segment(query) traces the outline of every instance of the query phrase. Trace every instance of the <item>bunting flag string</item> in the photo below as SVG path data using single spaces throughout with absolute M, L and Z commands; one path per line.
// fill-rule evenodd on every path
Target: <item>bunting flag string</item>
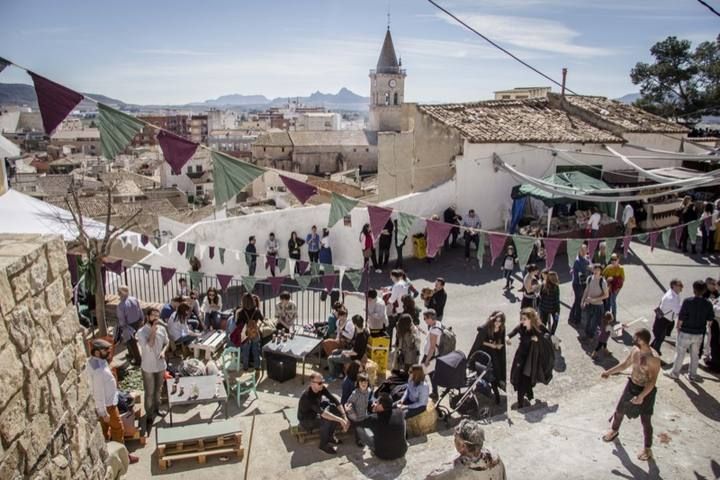
M 256 277 L 252 276 L 242 276 L 241 278 L 241 282 L 245 290 L 249 293 L 253 292 L 258 279 Z
M 645 243 L 648 241 L 649 235 L 648 233 L 640 233 L 635 236 L 637 240 L 643 243 Z
M 345 270 L 345 276 L 350 282 L 353 287 L 356 291 L 360 289 L 360 287 L 363 277 L 363 270 Z
M 139 262 L 136 264 L 143 268 L 145 272 L 149 272 L 150 268 L 151 270 L 151 265 L 149 264 Z
M 100 134 L 101 151 L 103 156 L 109 160 L 113 160 L 116 156 L 124 151 L 131 143 L 134 137 L 142 131 L 144 124 L 136 118 L 117 110 L 111 108 L 101 103 L 98 103 L 98 126 Z
M 176 268 L 161 267 L 161 275 L 162 281 L 164 286 L 172 279 L 176 272 Z
M 478 241 L 476 255 L 479 267 L 482 268 L 483 264 L 483 259 L 485 252 L 486 237 L 485 233 L 478 233 Z
M 513 236 L 512 238 L 515 245 L 517 255 L 518 263 L 521 269 L 524 270 L 527 264 L 535 242 L 535 238 L 531 237 Z
M 390 218 L 393 211 L 387 208 L 371 205 L 367 207 L 373 240 L 373 244 L 377 242 L 379 237 L 387 222 Z
M 578 255 L 579 250 L 584 241 L 583 239 L 567 239 L 567 256 L 569 267 L 572 269 L 574 262 Z M 608 253 L 613 251 L 608 249 Z
M 674 233 L 674 237 L 675 243 L 678 248 L 680 248 L 682 233 L 683 233 L 683 229 L 688 227 L 680 225 L 682 226 L 677 226 L 673 228 Z
M 430 220 L 426 221 L 427 235 L 427 257 L 434 258 L 438 251 L 445 241 L 453 227 L 451 224 Z
M 201 290 L 203 277 L 204 277 L 204 273 L 197 271 L 191 271 L 187 273 L 190 280 L 190 284 L 192 289 Z
M 44 129 L 47 135 L 51 135 L 58 126 L 73 110 L 84 99 L 83 95 L 32 72 L 28 71 L 33 81 L 37 97 L 38 105 L 41 115 Z
M 698 233 L 698 229 L 700 225 L 700 220 L 696 220 L 689 222 L 687 226 L 688 232 L 688 236 L 692 244 L 695 244 L 697 239 Z
M 544 238 L 543 241 L 545 248 L 545 259 L 546 267 L 548 270 L 552 269 L 556 255 L 560 245 L 563 240 L 558 238 Z
M 316 186 L 282 175 L 278 175 L 285 186 L 298 200 L 303 206 L 307 201 L 307 200 L 318 193 L 318 189 Z
M 210 259 L 213 259 L 215 254 L 215 247 L 213 246 L 209 246 L 208 249 L 208 254 Z
M 186 259 L 190 260 L 194 257 L 195 253 L 195 244 L 190 242 L 186 242 L 186 248 L 185 255 Z
M 608 255 L 611 255 L 615 250 L 618 238 L 614 237 L 610 237 L 605 240 L 606 246 L 606 251 Z
M 322 277 L 322 283 L 324 288 L 327 293 L 331 293 L 331 292 L 338 280 L 338 274 L 324 274 Z
M 653 252 L 656 246 L 658 234 L 657 230 L 652 232 L 650 232 L 649 236 L 649 240 L 651 251 L 652 252 Z
M 359 200 L 343 196 L 332 191 L 331 198 L 331 204 L 328 224 L 328 228 L 333 227 L 337 222 L 350 213 L 351 210 L 358 204 Z
M 491 259 L 490 264 L 494 265 L 497 259 L 501 254 L 505 244 L 507 240 L 507 236 L 502 234 L 492 233 L 488 234 L 489 239 L 491 255 Z
M 594 258 L 594 255 L 600 243 L 601 239 L 597 238 L 590 238 L 592 239 L 588 239 L 588 255 L 590 259 Z
M 320 271 L 320 264 L 316 262 L 312 262 L 310 265 L 311 275 L 315 276 L 319 275 Z
M 272 276 L 266 278 L 266 282 L 270 283 L 272 289 L 273 295 L 277 296 L 280 292 L 284 280 L 288 278 L 285 276 L 278 276 L 274 277 Z
M 106 269 L 118 275 L 122 275 L 123 269 L 122 259 L 118 259 L 120 260 L 112 261 L 113 262 L 107 261 L 103 261 L 103 263 Z
M 313 278 L 312 276 L 308 275 L 295 275 L 295 280 L 302 290 L 306 290 L 311 282 Z
M 662 230 L 662 241 L 665 248 L 669 250 L 670 246 L 671 229 L 664 229 L 666 230 Z
M 224 264 L 225 260 L 225 248 L 222 248 L 222 247 L 218 249 L 219 256 L 221 264 Z
M 233 275 L 221 274 L 217 274 L 216 277 L 220 286 L 222 291 L 226 291 L 229 284 L 233 277 Z
M 213 163 L 213 169 L 214 193 L 216 206 L 222 205 L 242 191 L 257 178 L 263 174 L 265 170 L 248 163 L 242 162 L 235 158 L 220 152 L 211 151 L 211 156 Z
M 160 130 L 156 137 L 163 153 L 164 159 L 172 168 L 173 173 L 178 174 L 182 173 L 182 167 L 187 163 L 197 150 L 198 144 L 165 130 Z
M 186 244 L 184 241 L 178 241 L 176 246 L 177 250 L 180 255 L 184 255 Z
M 286 258 L 276 257 L 276 264 L 278 269 L 278 273 L 284 271 L 287 265 L 287 260 Z
M 305 274 L 309 265 L 309 261 L 299 260 L 296 263 L 298 273 L 301 275 Z
M 417 218 L 416 216 L 403 212 L 398 212 L 397 218 L 396 231 L 397 243 L 404 243 L 409 233 Z
M 623 238 L 623 256 L 626 257 L 628 253 L 631 239 L 631 236 L 628 235 Z
M 144 247 L 145 246 L 147 245 L 149 241 L 149 237 L 146 235 L 142 234 L 141 237 L 141 243 Z

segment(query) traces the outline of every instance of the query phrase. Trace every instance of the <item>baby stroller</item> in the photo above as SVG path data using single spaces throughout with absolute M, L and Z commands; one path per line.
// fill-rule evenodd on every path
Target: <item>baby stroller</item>
M 409 376 L 407 373 L 399 370 L 393 370 L 391 375 L 377 387 L 373 393 L 374 400 L 382 393 L 386 393 L 391 396 L 393 403 L 401 400 L 406 390 Z
M 437 386 L 443 389 L 436 403 L 438 406 L 444 397 L 449 395 L 450 408 L 439 406 L 438 411 L 440 417 L 448 423 L 451 414 L 456 412 L 477 419 L 485 418 L 489 415 L 490 409 L 484 405 L 483 397 L 492 398 L 492 389 L 491 385 L 494 378 L 491 357 L 484 351 L 475 351 L 468 360 L 462 351 L 455 351 L 437 358 L 433 379 Z

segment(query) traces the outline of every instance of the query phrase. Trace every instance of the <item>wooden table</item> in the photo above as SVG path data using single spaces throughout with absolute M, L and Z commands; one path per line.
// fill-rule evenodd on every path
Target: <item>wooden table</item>
M 203 351 L 205 360 L 210 360 L 215 353 L 226 343 L 226 338 L 227 336 L 225 332 L 220 330 L 215 330 L 204 333 L 191 343 L 189 346 L 193 351 L 195 359 L 200 357 L 200 352 Z
M 206 463 L 207 456 L 216 455 L 226 455 L 235 454 L 241 460 L 244 454 L 241 429 L 238 421 L 235 419 L 216 422 L 174 427 L 159 427 L 155 428 L 159 468 L 164 471 L 174 460 L 196 458 L 200 464 Z
M 175 384 L 175 379 L 167 379 L 166 384 L 168 395 L 168 408 L 170 423 L 171 427 L 173 424 L 172 409 L 177 406 L 184 405 L 198 405 L 218 403 L 218 409 L 222 408 L 224 402 L 225 418 L 227 419 L 228 415 L 227 406 L 228 395 L 221 377 L 214 375 L 208 375 L 206 376 L 196 376 L 180 377 L 178 380 L 176 393 L 172 393 L 172 389 Z M 199 393 L 198 398 L 191 398 L 193 384 L 197 385 Z M 182 389 L 184 389 L 183 395 L 179 396 Z
M 272 340 L 263 347 L 263 352 L 268 353 L 287 356 L 302 361 L 302 371 L 301 382 L 304 383 L 305 373 L 305 366 L 307 357 L 317 350 L 318 354 L 318 362 L 320 359 L 320 346 L 323 340 L 317 337 L 295 334 L 293 338 L 289 338 L 284 342 L 278 342 Z

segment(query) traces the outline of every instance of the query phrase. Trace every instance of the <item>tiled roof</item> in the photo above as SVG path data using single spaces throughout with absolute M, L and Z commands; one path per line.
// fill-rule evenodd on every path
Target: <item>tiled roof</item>
M 565 100 L 571 105 L 589 112 L 629 133 L 686 133 L 690 130 L 682 126 L 647 112 L 637 107 L 603 97 L 595 96 L 584 96 L 566 95 Z
M 418 109 L 451 128 L 457 129 L 462 136 L 472 143 L 508 143 L 527 142 L 550 143 L 618 143 L 624 141 L 610 132 L 593 126 L 576 117 L 572 117 L 561 109 L 552 107 L 546 99 L 529 99 L 525 100 L 505 100 L 458 104 L 428 105 L 418 105 Z
M 279 147 L 286 147 L 293 146 L 287 131 L 279 131 L 277 132 L 268 132 L 264 134 L 259 136 L 254 145 L 262 146 Z
M 47 195 L 64 195 L 69 192 L 73 181 L 73 176 L 68 174 L 59 174 L 57 175 L 45 175 L 37 178 L 37 183 L 38 191 Z
M 70 140 L 72 141 L 80 139 L 91 140 L 99 140 L 100 136 L 99 129 L 95 128 L 88 128 L 81 130 L 60 130 L 53 133 L 51 137 L 52 140 Z
M 82 215 L 88 217 L 101 217 L 106 215 L 107 207 L 106 197 L 102 196 L 81 197 L 78 198 Z M 67 209 L 67 205 L 64 196 L 55 196 L 46 198 L 45 201 L 60 208 Z M 115 212 L 114 206 L 111 206 L 111 213 L 114 214 Z
M 113 195 L 132 196 L 142 196 L 143 192 L 133 181 L 129 180 L 123 180 L 113 184 Z
M 128 180 L 133 182 L 142 189 L 154 188 L 158 186 L 160 182 L 148 176 L 138 174 L 124 170 L 109 172 L 100 174 L 101 181 L 106 184 L 121 181 Z
M 376 133 L 362 130 L 336 130 L 334 131 L 293 131 L 289 132 L 290 137 L 295 147 L 312 146 L 351 146 L 366 147 L 377 144 L 377 138 Z

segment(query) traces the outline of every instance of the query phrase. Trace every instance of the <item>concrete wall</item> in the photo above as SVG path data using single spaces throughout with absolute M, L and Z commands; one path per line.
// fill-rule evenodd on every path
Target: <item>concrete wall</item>
M 0 479 L 51 479 L 62 478 L 105 479 L 107 452 L 97 419 L 85 370 L 87 359 L 83 333 L 71 300 L 72 290 L 64 243 L 60 236 L 16 235 L 0 235 L 0 378 L 3 384 L 0 399 Z

